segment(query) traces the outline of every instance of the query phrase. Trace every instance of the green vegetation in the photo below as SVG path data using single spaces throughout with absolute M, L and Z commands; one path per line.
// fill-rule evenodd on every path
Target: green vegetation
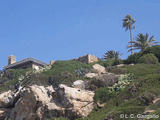
M 113 92 L 112 94 L 109 88 L 100 88 L 95 91 L 94 101 L 96 102 L 100 101 L 98 102 L 103 103 L 109 100 L 113 95 Z
M 140 51 L 139 53 L 135 53 L 132 55 L 128 56 L 128 57 L 125 61 L 126 64 L 130 64 L 134 63 L 134 64 L 138 63 L 138 59 L 142 56 L 142 53 Z
M 144 55 L 147 54 L 151 54 L 155 55 L 158 59 L 159 62 L 160 60 L 160 46 L 158 45 L 150 47 L 146 48 L 143 52 L 134 53 L 134 54 L 129 56 L 124 62 L 124 63 L 129 64 L 134 63 L 134 64 L 138 63 L 138 59 Z
M 102 120 L 105 118 L 113 118 L 116 120 L 121 120 L 120 118 L 120 114 L 126 114 L 128 115 L 133 113 L 136 114 L 142 114 L 146 108 L 150 107 L 154 108 L 152 107 L 156 108 L 157 112 L 159 111 L 159 105 L 157 108 L 158 103 L 153 106 L 152 101 L 159 96 L 160 96 L 160 70 L 160 65 L 146 64 L 136 64 L 138 65 L 130 66 L 125 66 L 120 68 L 118 68 L 126 71 L 126 73 L 133 73 L 135 77 L 134 78 L 127 87 L 122 90 L 115 95 L 111 95 L 108 91 L 108 88 L 103 88 L 97 89 L 96 96 L 95 94 L 95 99 L 96 101 L 99 100 L 105 101 L 105 106 L 102 108 L 97 108 L 87 117 L 83 119 L 77 119 L 80 120 Z M 132 119 L 126 119 L 129 120 L 134 120 Z M 107 95 L 106 97 L 104 96 Z
M 152 64 L 158 64 L 158 59 L 155 55 L 150 53 L 151 54 L 146 54 L 141 57 L 138 59 L 138 63 Z
M 0 78 L 0 93 L 4 91 L 6 91 L 10 89 L 10 90 L 14 90 L 16 86 L 17 85 L 23 80 L 25 75 L 26 75 L 28 71 L 31 71 L 28 69 L 17 69 L 13 70 L 15 69 L 11 69 L 6 71 L 5 71 L 1 73 Z
M 104 60 L 102 61 L 103 60 L 96 62 L 99 64 L 105 67 L 113 66 L 115 62 L 115 59 L 113 58 L 111 59 Z
M 156 45 L 156 46 L 149 47 L 142 53 L 145 54 L 151 53 L 154 54 L 158 59 L 160 63 L 160 45 Z

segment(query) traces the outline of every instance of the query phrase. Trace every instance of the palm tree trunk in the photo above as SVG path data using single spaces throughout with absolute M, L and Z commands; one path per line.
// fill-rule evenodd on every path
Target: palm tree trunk
M 132 30 L 132 25 L 130 25 L 130 35 L 131 47 L 131 55 L 133 55 L 133 48 L 132 43 L 133 39 Z

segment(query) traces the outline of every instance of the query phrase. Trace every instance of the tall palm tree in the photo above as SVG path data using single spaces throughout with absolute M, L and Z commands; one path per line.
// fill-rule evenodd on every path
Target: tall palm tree
M 134 19 L 131 17 L 132 16 L 128 14 L 128 16 L 127 14 L 123 20 L 123 29 L 124 27 L 126 31 L 129 30 L 130 32 L 130 37 L 131 47 L 132 45 L 133 38 L 132 31 L 132 30 L 136 27 L 132 25 L 136 22 L 136 19 Z M 131 48 L 131 54 L 133 54 L 133 48 Z
M 160 42 L 156 42 L 155 43 L 154 36 L 149 37 L 148 33 L 145 34 L 145 35 L 141 33 L 137 35 L 136 40 L 136 41 L 129 42 L 133 44 L 131 45 L 129 45 L 128 48 L 130 48 L 129 51 L 134 50 L 140 49 L 142 52 L 148 47 L 150 47 L 158 44 L 159 43 L 160 43 Z
M 104 59 L 113 59 L 111 58 L 119 59 L 121 54 L 117 51 L 111 50 L 109 51 L 107 51 L 104 55 Z

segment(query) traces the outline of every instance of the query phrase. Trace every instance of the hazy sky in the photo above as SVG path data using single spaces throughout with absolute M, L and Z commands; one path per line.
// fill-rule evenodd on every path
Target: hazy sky
M 17 55 L 17 61 L 28 57 L 32 57 L 43 61 L 48 63 L 51 59 L 56 60 L 62 60 L 75 58 L 86 54 L 90 53 L 101 58 L 105 51 L 113 49 L 119 51 L 123 53 L 122 58 L 126 58 L 129 54 L 126 47 L 128 45 L 129 37 L 129 30 L 127 33 L 122 27 L 122 20 L 128 13 L 132 15 L 137 20 L 135 25 L 134 36 L 140 33 L 149 33 L 149 35 L 154 35 L 156 40 L 160 42 L 160 0 L 0 0 L 0 47 L 0 67 L 7 65 L 7 57 L 11 54 Z

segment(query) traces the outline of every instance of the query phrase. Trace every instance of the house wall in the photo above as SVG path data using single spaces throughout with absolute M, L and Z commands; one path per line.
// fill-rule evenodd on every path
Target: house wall
M 38 70 L 42 68 L 41 66 L 34 64 L 32 64 L 32 69 Z
M 30 62 L 26 62 L 28 63 L 21 64 L 16 66 L 10 69 L 16 69 L 20 68 L 21 69 L 25 69 L 29 68 L 37 70 L 41 69 L 42 67 L 37 64 Z
M 32 68 L 32 63 L 23 63 L 25 64 L 21 64 L 13 67 L 11 68 L 15 69 L 22 68 L 20 69 Z

